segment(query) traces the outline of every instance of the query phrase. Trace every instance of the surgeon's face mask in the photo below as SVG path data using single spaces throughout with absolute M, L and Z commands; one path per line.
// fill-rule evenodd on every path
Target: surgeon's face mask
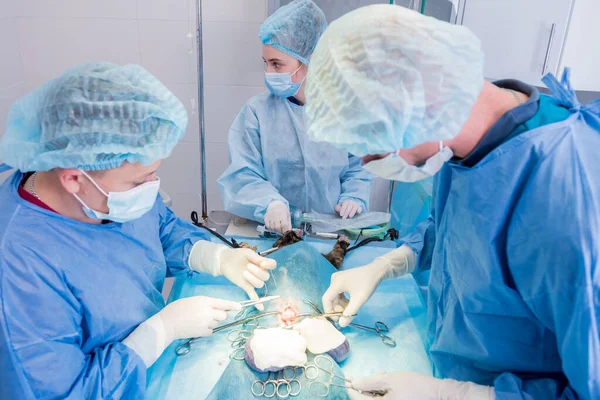
M 450 148 L 445 146 L 440 142 L 438 152 L 426 160 L 425 164 L 417 167 L 409 164 L 401 157 L 397 153 L 393 153 L 382 159 L 378 160 L 372 161 L 363 166 L 364 169 L 373 174 L 384 179 L 405 182 L 415 182 L 425 179 L 434 175 L 441 169 L 444 164 L 452 158 L 454 154 Z
M 299 83 L 294 83 L 292 78 L 301 68 L 303 64 L 302 63 L 294 73 L 287 72 L 283 73 L 273 73 L 265 72 L 265 84 L 271 93 L 277 96 L 285 98 L 291 97 L 297 94 L 301 87 L 306 77 Z
M 85 171 L 81 171 L 102 194 L 108 198 L 107 204 L 109 210 L 108 214 L 103 213 L 92 209 L 85 204 L 75 193 L 74 196 L 83 206 L 83 210 L 87 217 L 92 219 L 107 220 L 122 223 L 134 220 L 139 218 L 152 209 L 156 200 L 159 191 L 160 179 L 144 183 L 126 191 L 120 192 L 105 192 Z

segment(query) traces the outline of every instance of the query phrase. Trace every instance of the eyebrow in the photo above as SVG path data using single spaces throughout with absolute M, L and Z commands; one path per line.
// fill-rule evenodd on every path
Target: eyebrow
M 268 62 L 272 62 L 276 61 L 283 62 L 283 60 L 276 58 L 271 58 L 270 60 L 269 58 Z M 267 60 L 264 59 L 264 57 L 263 57 L 263 61 L 267 62 Z

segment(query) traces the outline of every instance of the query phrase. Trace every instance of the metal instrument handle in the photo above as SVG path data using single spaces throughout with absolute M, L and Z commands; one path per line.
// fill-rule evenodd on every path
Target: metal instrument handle
M 552 23 L 548 42 L 542 71 L 542 76 L 544 76 L 547 72 L 549 63 L 550 53 L 551 51 L 554 38 L 556 29 L 556 23 Z

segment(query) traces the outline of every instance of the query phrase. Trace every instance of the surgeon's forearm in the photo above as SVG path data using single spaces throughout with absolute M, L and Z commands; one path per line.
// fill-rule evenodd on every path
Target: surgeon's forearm
M 160 356 L 172 341 L 166 331 L 162 320 L 157 314 L 141 324 L 128 336 L 121 342 L 135 352 L 143 361 L 148 369 Z

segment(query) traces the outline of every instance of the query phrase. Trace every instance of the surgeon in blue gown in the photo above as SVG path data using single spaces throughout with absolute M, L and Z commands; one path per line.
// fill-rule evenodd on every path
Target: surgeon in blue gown
M 243 108 L 231 126 L 228 137 L 230 165 L 218 181 L 220 193 L 226 210 L 236 215 L 266 224 L 267 228 L 281 232 L 291 229 L 290 207 L 307 212 L 311 211 L 329 214 L 338 214 L 343 218 L 351 218 L 360 213 L 368 211 L 370 192 L 370 174 L 360 168 L 360 159 L 325 143 L 316 143 L 309 140 L 306 134 L 305 109 L 305 82 L 312 52 L 327 24 L 325 15 L 312 0 L 296 0 L 279 9 L 261 25 L 259 37 L 263 45 L 263 59 L 265 63 L 265 84 L 269 90 L 250 99 Z
M 465 27 L 451 25 L 397 6 L 377 5 L 355 10 L 333 23 L 323 35 L 312 56 L 307 88 L 309 136 L 338 146 L 363 157 L 364 168 L 384 178 L 410 183 L 434 176 L 431 216 L 403 239 L 399 248 L 363 267 L 334 274 L 323 300 L 324 310 L 345 310 L 339 324 L 346 326 L 382 280 L 421 270 L 431 270 L 428 301 L 428 341 L 435 378 L 399 371 L 355 379 L 352 387 L 362 390 L 387 390 L 387 399 L 596 399 L 600 396 L 600 182 L 600 100 L 582 106 L 570 85 L 568 69 L 560 82 L 550 74 L 543 79 L 553 96 L 540 94 L 533 86 L 512 79 L 488 83 L 483 78 L 483 56 L 478 39 Z M 354 399 L 368 398 L 352 390 Z
M 212 329 L 227 318 L 227 311 L 240 309 L 239 303 L 199 296 L 179 300 L 165 306 L 161 293 L 166 276 L 199 273 L 225 276 L 256 299 L 255 288 L 262 287 L 275 263 L 259 256 L 250 250 L 236 250 L 209 242 L 206 233 L 178 218 L 163 203 L 158 195 L 160 181 L 155 172 L 185 132 L 187 121 L 186 110 L 177 98 L 144 69 L 136 65 L 119 66 L 108 63 L 93 63 L 75 67 L 17 101 L 8 115 L 7 129 L 0 143 L 0 159 L 18 170 L 0 186 L 0 399 L 135 399 L 144 397 L 147 369 L 174 339 L 212 335 Z

